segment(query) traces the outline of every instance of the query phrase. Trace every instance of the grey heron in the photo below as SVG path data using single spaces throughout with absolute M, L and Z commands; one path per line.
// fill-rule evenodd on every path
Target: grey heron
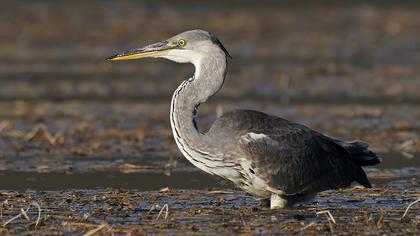
M 305 126 L 277 117 L 253 110 L 235 110 L 224 114 L 215 121 L 207 132 L 203 132 L 197 127 L 196 119 L 199 106 L 216 93 L 223 85 L 227 71 L 229 53 L 219 40 L 213 35 L 203 30 L 192 30 L 181 33 L 166 40 L 143 47 L 122 52 L 107 59 L 112 61 L 134 59 L 150 57 L 155 58 L 164 58 L 180 63 L 192 63 L 195 67 L 194 75 L 180 84 L 173 94 L 170 110 L 170 121 L 175 141 L 180 151 L 193 165 L 210 174 L 232 181 L 236 186 L 257 197 L 272 208 L 281 208 L 313 198 L 317 192 L 351 186 L 351 182 L 357 182 L 368 189 L 371 185 L 362 167 L 380 163 L 380 159 L 369 148 L 367 143 L 360 141 L 347 142 L 324 135 Z

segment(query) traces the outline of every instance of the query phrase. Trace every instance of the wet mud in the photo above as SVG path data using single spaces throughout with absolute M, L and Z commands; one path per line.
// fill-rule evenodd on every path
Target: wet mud
M 0 222 L 7 225 L 0 229 L 3 234 L 23 232 L 32 235 L 47 233 L 54 234 L 68 234 L 97 232 L 103 234 L 148 234 L 152 233 L 169 234 L 306 234 L 314 235 L 321 234 L 389 234 L 414 235 L 419 233 L 420 219 L 418 213 L 418 206 L 412 206 L 405 212 L 410 203 L 419 197 L 419 184 L 413 179 L 412 181 L 397 181 L 387 187 L 370 189 L 356 188 L 338 191 L 323 192 L 312 202 L 288 209 L 274 210 L 260 207 L 258 202 L 252 197 L 235 190 L 176 190 L 164 189 L 160 191 L 141 191 L 113 189 L 47 191 L 26 191 L 22 192 L 4 191 L 0 193 L 3 202 L 0 206 L 2 214 Z M 22 215 L 9 223 L 12 218 L 21 214 L 23 209 L 28 219 Z

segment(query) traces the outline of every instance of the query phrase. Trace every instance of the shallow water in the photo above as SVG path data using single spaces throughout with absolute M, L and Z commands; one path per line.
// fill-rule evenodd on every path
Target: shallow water
M 222 188 L 233 188 L 233 185 L 223 179 L 209 175 L 194 167 L 185 160 L 181 160 L 173 167 L 169 169 L 149 168 L 152 166 L 159 166 L 166 160 L 157 158 L 147 162 L 131 159 L 130 165 L 125 166 L 123 161 L 117 162 L 103 161 L 99 162 L 100 166 L 105 168 L 88 169 L 76 168 L 80 159 L 68 160 L 67 165 L 73 164 L 74 168 L 62 170 L 63 169 L 45 168 L 36 172 L 31 170 L 21 171 L 12 170 L 0 171 L 0 183 L 1 189 L 16 190 L 31 190 L 44 191 L 74 189 L 107 188 L 130 189 L 141 191 L 156 191 L 166 187 L 173 189 L 199 189 Z M 386 154 L 379 154 L 382 159 L 382 163 L 376 167 L 371 167 L 367 168 L 367 172 L 374 187 L 385 187 L 390 183 L 396 180 L 409 179 L 419 177 L 420 173 L 420 159 L 416 155 L 411 158 L 405 157 L 398 153 L 390 153 Z M 98 161 L 93 160 L 84 163 L 84 165 L 94 166 Z M 24 165 L 24 162 L 19 162 L 20 165 Z
M 205 189 L 217 187 L 232 187 L 227 184 L 222 184 L 220 180 L 203 173 L 199 173 L 198 171 L 190 172 L 175 171 L 169 176 L 162 173 L 145 172 L 137 173 L 105 172 L 93 172 L 69 174 L 63 173 L 49 173 L 27 172 L 4 171 L 0 173 L 0 185 L 2 189 L 13 190 L 50 190 L 83 189 L 97 189 L 106 188 L 129 189 L 144 191 L 158 190 L 165 187 L 172 189 Z

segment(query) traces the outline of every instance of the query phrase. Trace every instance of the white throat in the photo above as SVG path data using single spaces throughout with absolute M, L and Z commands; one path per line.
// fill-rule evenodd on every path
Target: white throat
M 174 49 L 169 51 L 169 53 L 163 56 L 162 57 L 175 62 L 180 63 L 191 63 L 194 65 L 195 69 L 195 77 L 197 78 L 200 74 L 202 62 L 204 56 L 202 53 L 190 50 L 176 49 Z

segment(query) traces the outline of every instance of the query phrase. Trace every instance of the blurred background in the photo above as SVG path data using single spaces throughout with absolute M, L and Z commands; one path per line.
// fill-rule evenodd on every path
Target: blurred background
M 0 189 L 50 189 L 108 187 L 136 188 L 142 190 L 157 189 L 161 186 L 196 188 L 220 186 L 212 177 L 202 174 L 185 160 L 178 151 L 172 138 L 168 116 L 171 95 L 179 83 L 193 74 L 193 67 L 160 60 L 148 60 L 110 63 L 104 59 L 118 51 L 138 47 L 161 40 L 190 29 L 200 28 L 212 32 L 221 40 L 232 56 L 224 88 L 210 101 L 200 107 L 199 122 L 204 131 L 220 113 L 239 108 L 256 109 L 302 123 L 329 135 L 345 139 L 361 139 L 370 143 L 373 149 L 383 157 L 384 163 L 378 168 L 372 168 L 367 171 L 379 184 L 384 179 L 419 173 L 420 163 L 420 5 L 414 1 L 354 1 L 345 3 L 341 1 L 227 1 L 129 1 L 13 1 L 1 0 L 0 8 Z

